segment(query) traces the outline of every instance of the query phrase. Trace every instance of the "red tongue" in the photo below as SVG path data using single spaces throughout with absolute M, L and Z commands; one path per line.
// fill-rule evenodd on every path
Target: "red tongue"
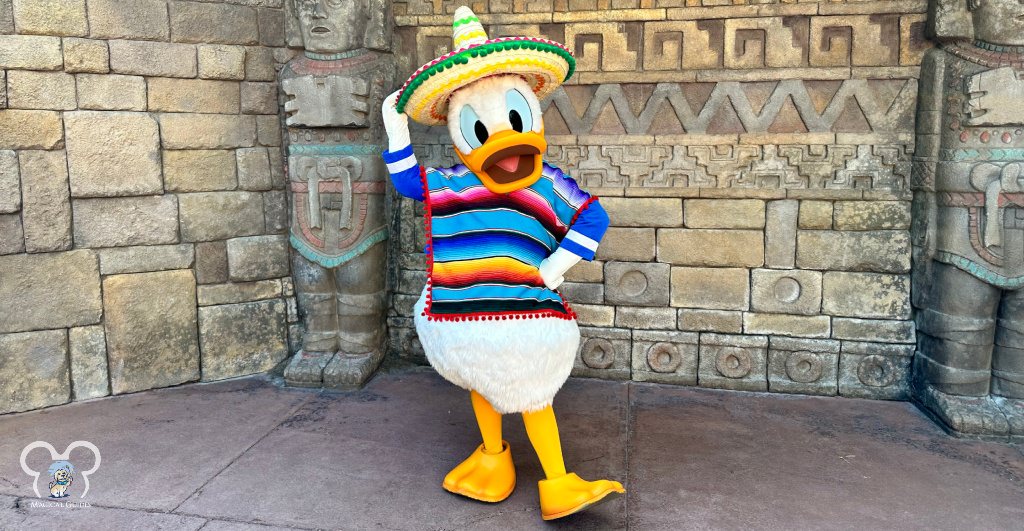
M 520 160 L 520 155 L 514 155 L 501 160 L 496 162 L 496 165 L 500 167 L 507 172 L 514 173 L 518 167 Z

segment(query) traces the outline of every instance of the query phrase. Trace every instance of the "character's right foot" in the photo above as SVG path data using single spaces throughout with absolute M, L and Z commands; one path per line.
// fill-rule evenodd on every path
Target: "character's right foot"
M 502 441 L 502 452 L 495 454 L 485 453 L 483 445 L 479 446 L 467 459 L 457 466 L 444 478 L 443 487 L 447 491 L 481 501 L 494 503 L 502 501 L 508 497 L 514 489 L 516 481 L 514 466 L 511 455 L 510 448 L 507 442 Z
M 574 473 L 569 473 L 554 479 L 541 480 L 538 484 L 542 517 L 545 520 L 552 520 L 568 516 L 592 506 L 606 499 L 609 495 L 625 493 L 625 489 L 619 482 L 607 480 L 587 481 L 582 479 Z

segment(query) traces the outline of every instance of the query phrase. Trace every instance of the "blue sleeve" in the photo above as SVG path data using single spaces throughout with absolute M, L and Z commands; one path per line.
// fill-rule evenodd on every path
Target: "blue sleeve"
M 562 240 L 560 246 L 588 261 L 593 260 L 600 241 L 603 237 L 610 223 L 608 214 L 595 197 L 593 197 L 584 204 L 575 219 L 570 226 L 570 230 Z
M 576 181 L 557 168 L 545 163 L 545 175 L 551 176 L 553 199 L 552 204 L 560 221 L 568 226 L 568 231 L 559 246 L 589 261 L 594 258 L 599 242 L 603 237 L 610 223 L 609 217 L 596 198 L 580 188 Z
M 421 175 L 421 169 L 417 162 L 411 145 L 393 152 L 385 151 L 381 154 L 388 167 L 391 181 L 400 195 L 422 202 L 425 199 Z

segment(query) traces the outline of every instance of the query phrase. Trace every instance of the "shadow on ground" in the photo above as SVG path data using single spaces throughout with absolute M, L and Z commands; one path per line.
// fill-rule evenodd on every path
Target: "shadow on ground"
M 467 393 L 450 385 L 426 368 L 380 374 L 362 392 L 332 393 L 281 388 L 262 377 L 152 391 L 0 417 L 0 529 L 49 528 L 74 529 L 252 529 L 258 524 L 279 528 L 374 529 L 734 529 L 747 528 L 802 529 L 883 528 L 920 529 L 1019 528 L 1024 520 L 1024 450 L 1018 445 L 951 438 L 908 403 L 744 393 L 572 378 L 555 400 L 568 467 L 586 478 L 607 477 L 625 482 L 629 495 L 552 524 L 539 519 L 536 482 L 542 475 L 519 418 L 507 415 L 504 426 L 518 466 L 518 487 L 509 499 L 495 506 L 456 497 L 439 488 L 444 474 L 480 444 Z M 71 502 L 88 501 L 91 507 L 41 507 L 18 460 L 23 446 L 35 440 L 49 441 L 60 451 L 73 440 L 91 440 L 104 456 L 85 500 L 79 498 L 81 482 L 72 488 Z M 44 469 L 49 463 L 45 450 L 31 453 L 30 465 Z M 39 488 L 46 491 L 45 469 Z

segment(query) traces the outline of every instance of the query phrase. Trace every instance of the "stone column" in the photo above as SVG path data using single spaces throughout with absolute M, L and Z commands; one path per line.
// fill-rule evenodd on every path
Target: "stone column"
M 394 82 L 395 64 L 389 49 L 390 30 L 386 25 L 388 4 L 383 0 L 357 0 L 342 2 L 319 0 L 289 0 L 288 44 L 303 46 L 304 53 L 284 66 L 280 79 L 285 115 L 293 274 L 303 328 L 302 347 L 284 371 L 287 384 L 300 386 L 348 388 L 360 386 L 378 366 L 383 355 L 385 308 L 386 246 L 382 243 L 388 236 L 384 212 L 387 171 L 380 156 L 384 139 L 379 108 Z

